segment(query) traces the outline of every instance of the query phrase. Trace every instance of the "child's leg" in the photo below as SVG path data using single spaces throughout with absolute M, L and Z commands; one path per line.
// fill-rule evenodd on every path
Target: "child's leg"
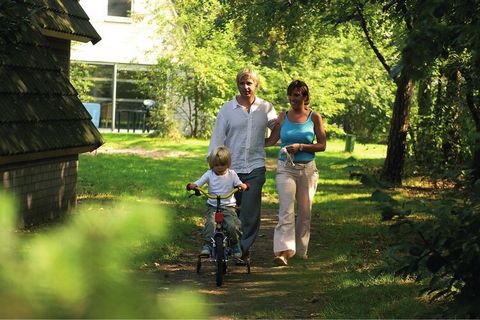
M 203 235 L 204 244 L 206 244 L 210 245 L 211 243 L 211 239 L 214 233 L 215 229 L 215 217 L 214 217 L 216 209 L 213 207 L 209 206 L 207 212 L 206 211 L 205 222 L 204 227 L 202 235 Z
M 227 236 L 229 237 L 232 244 L 237 244 L 241 235 L 241 230 L 240 232 L 241 224 L 241 223 L 237 215 L 234 207 L 225 207 L 224 210 L 224 221 L 225 227 L 227 231 Z
M 238 259 L 242 257 L 242 251 L 240 245 L 240 241 L 241 233 L 240 229 L 241 227 L 241 223 L 236 213 L 236 209 L 232 207 L 228 207 L 224 209 L 224 223 L 227 230 L 227 235 L 230 239 L 230 245 L 231 243 L 233 257 L 238 258 Z

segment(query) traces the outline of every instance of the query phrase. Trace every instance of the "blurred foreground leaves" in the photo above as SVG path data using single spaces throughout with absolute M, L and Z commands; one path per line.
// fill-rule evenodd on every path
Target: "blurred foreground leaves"
M 113 207 L 74 213 L 65 224 L 37 232 L 27 233 L 16 231 L 16 210 L 13 199 L 0 192 L 0 318 L 7 318 L 206 318 L 205 309 L 199 297 L 192 294 L 186 290 L 159 294 L 155 290 L 158 286 L 158 279 L 145 279 L 150 275 L 131 268 L 134 253 L 146 241 L 162 241 L 169 225 L 164 210 L 151 204 L 123 202 Z

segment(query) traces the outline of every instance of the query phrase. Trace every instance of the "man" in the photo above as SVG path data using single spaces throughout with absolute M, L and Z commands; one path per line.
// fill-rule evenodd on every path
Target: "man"
M 218 113 L 208 151 L 209 155 L 216 147 L 224 145 L 230 149 L 232 154 L 232 169 L 236 172 L 243 183 L 249 184 L 249 190 L 243 193 L 236 193 L 237 203 L 240 207 L 239 215 L 242 230 L 241 245 L 244 259 L 249 259 L 249 251 L 256 238 L 260 225 L 260 217 L 262 188 L 265 182 L 265 153 L 264 149 L 265 135 L 267 127 L 273 128 L 277 115 L 272 104 L 256 96 L 259 80 L 255 72 L 250 69 L 246 68 L 239 72 L 236 79 L 239 95 L 224 104 Z

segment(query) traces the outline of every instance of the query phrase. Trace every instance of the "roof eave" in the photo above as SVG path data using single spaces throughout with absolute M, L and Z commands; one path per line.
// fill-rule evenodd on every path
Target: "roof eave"
M 29 162 L 43 159 L 52 158 L 56 158 L 65 156 L 69 156 L 84 153 L 91 152 L 95 150 L 101 146 L 99 145 L 90 145 L 88 146 L 84 146 L 64 149 L 58 150 L 51 150 L 39 152 L 14 155 L 4 156 L 0 156 L 0 166 L 7 165 L 12 163 Z
M 63 39 L 66 40 L 77 41 L 86 43 L 91 41 L 93 45 L 94 44 L 95 44 L 101 40 L 101 38 L 92 38 L 85 36 L 74 34 L 48 29 L 42 28 L 41 33 L 45 36 Z

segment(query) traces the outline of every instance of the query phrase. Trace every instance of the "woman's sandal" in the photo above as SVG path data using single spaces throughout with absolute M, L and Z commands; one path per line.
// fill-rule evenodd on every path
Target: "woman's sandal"
M 283 256 L 276 256 L 274 259 L 274 264 L 275 262 L 276 266 L 287 266 L 288 264 L 287 259 Z

